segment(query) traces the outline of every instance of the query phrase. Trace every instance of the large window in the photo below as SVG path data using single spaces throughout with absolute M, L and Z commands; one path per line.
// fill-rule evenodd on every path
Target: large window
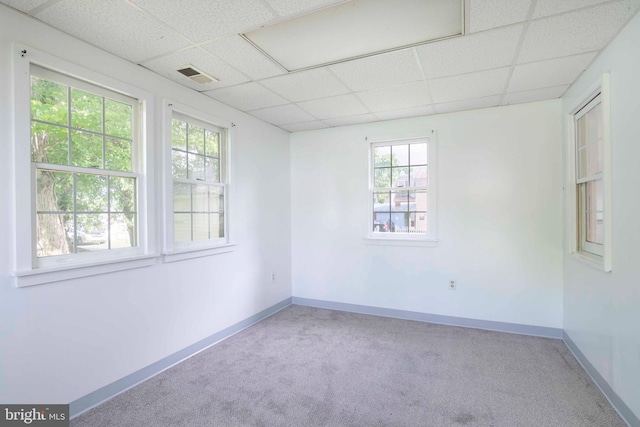
M 573 111 L 571 116 L 573 135 L 571 139 L 572 165 L 570 178 L 573 183 L 571 202 L 573 237 L 573 251 L 586 261 L 610 271 L 611 267 L 610 247 L 611 249 L 610 172 L 609 104 L 608 99 L 608 75 L 605 75 L 602 84 L 588 95 Z
M 35 231 L 32 238 L 38 266 L 49 266 L 48 260 L 63 257 L 78 259 L 78 254 L 86 254 L 88 259 L 98 252 L 120 251 L 138 246 L 138 188 L 140 176 L 139 159 L 139 103 L 136 99 L 32 65 L 30 78 L 31 158 L 35 178 L 32 184 L 35 202 Z
M 210 246 L 226 243 L 227 239 L 225 212 L 227 185 L 227 130 L 185 115 L 173 112 L 171 122 L 171 142 L 172 186 L 173 248 L 186 248 L 202 244 Z
M 373 142 L 370 148 L 371 159 L 370 178 L 370 212 L 369 237 L 385 239 L 426 239 L 435 237 L 435 186 L 433 182 L 435 175 L 431 169 L 434 167 L 434 143 L 431 138 L 422 138 L 409 140 Z

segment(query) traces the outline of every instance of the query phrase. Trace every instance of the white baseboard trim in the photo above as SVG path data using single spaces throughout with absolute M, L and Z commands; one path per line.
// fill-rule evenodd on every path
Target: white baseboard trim
M 393 309 L 335 302 L 297 297 L 292 297 L 292 304 L 321 308 L 343 311 L 409 320 L 419 321 L 431 323 L 479 329 L 502 332 L 536 336 L 548 338 L 561 339 L 563 330 L 559 328 L 526 325 L 503 322 L 482 320 L 417 312 Z
M 292 298 L 290 297 L 244 320 L 222 330 L 173 354 L 101 388 L 70 403 L 70 418 L 72 419 L 125 391 L 143 382 L 180 362 L 262 320 L 291 305 Z

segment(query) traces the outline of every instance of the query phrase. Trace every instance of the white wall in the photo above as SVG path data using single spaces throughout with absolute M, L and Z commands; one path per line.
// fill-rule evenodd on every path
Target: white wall
M 291 296 L 291 280 L 289 170 L 289 135 L 283 131 L 61 33 L 0 5 L 0 147 L 0 254 L 0 403 L 42 402 L 68 403 L 251 316 Z M 151 92 L 159 99 L 165 97 L 237 124 L 236 139 L 232 142 L 234 173 L 232 208 L 236 246 L 232 253 L 167 264 L 158 263 L 152 267 L 24 288 L 16 288 L 10 275 L 13 258 L 13 177 L 11 123 L 13 111 L 10 42 L 19 42 Z M 150 141 L 158 156 L 161 120 L 152 120 L 158 141 Z M 161 241 L 160 217 L 161 207 L 158 203 L 153 211 L 158 215 L 156 240 Z M 277 280 L 271 284 L 271 272 L 277 272 Z
M 297 133 L 291 135 L 293 296 L 427 313 L 558 328 L 562 328 L 562 147 L 561 100 Z M 436 129 L 438 137 L 438 247 L 432 248 L 375 246 L 366 244 L 368 197 L 368 144 L 364 137 L 426 131 Z M 449 279 L 457 280 L 457 291 L 448 290 Z
M 640 238 L 640 199 L 638 190 L 640 182 L 640 86 L 638 70 L 640 70 L 640 15 L 636 15 L 611 44 L 571 88 L 564 97 L 564 113 L 566 118 L 570 109 L 583 97 L 590 86 L 601 81 L 603 72 L 609 72 L 611 77 L 612 177 L 612 219 L 613 223 L 612 248 L 612 272 L 605 273 L 578 262 L 569 254 L 569 233 L 565 226 L 564 287 L 564 328 L 569 336 L 614 390 L 639 418 L 640 414 L 640 252 L 638 245 Z

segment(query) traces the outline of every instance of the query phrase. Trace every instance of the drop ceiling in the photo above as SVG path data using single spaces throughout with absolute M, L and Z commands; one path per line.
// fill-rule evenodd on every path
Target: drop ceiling
M 464 0 L 464 35 L 398 50 L 296 72 L 288 72 L 243 38 L 242 34 L 316 11 L 351 3 L 343 0 L 48 0 L 0 0 L 4 3 L 67 33 L 240 110 L 291 132 L 551 99 L 560 97 L 597 55 L 640 8 L 640 0 Z M 189 65 L 219 80 L 201 85 L 176 71 Z

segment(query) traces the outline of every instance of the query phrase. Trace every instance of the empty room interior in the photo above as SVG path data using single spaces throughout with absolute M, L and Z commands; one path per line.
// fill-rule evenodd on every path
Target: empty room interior
M 250 425 L 415 426 L 640 426 L 640 194 L 640 1 L 636 0 L 108 0 L 0 0 L 0 276 L 0 404 L 21 412 L 0 412 L 0 425 L 13 425 L 38 405 L 68 405 L 66 416 L 74 426 Z

